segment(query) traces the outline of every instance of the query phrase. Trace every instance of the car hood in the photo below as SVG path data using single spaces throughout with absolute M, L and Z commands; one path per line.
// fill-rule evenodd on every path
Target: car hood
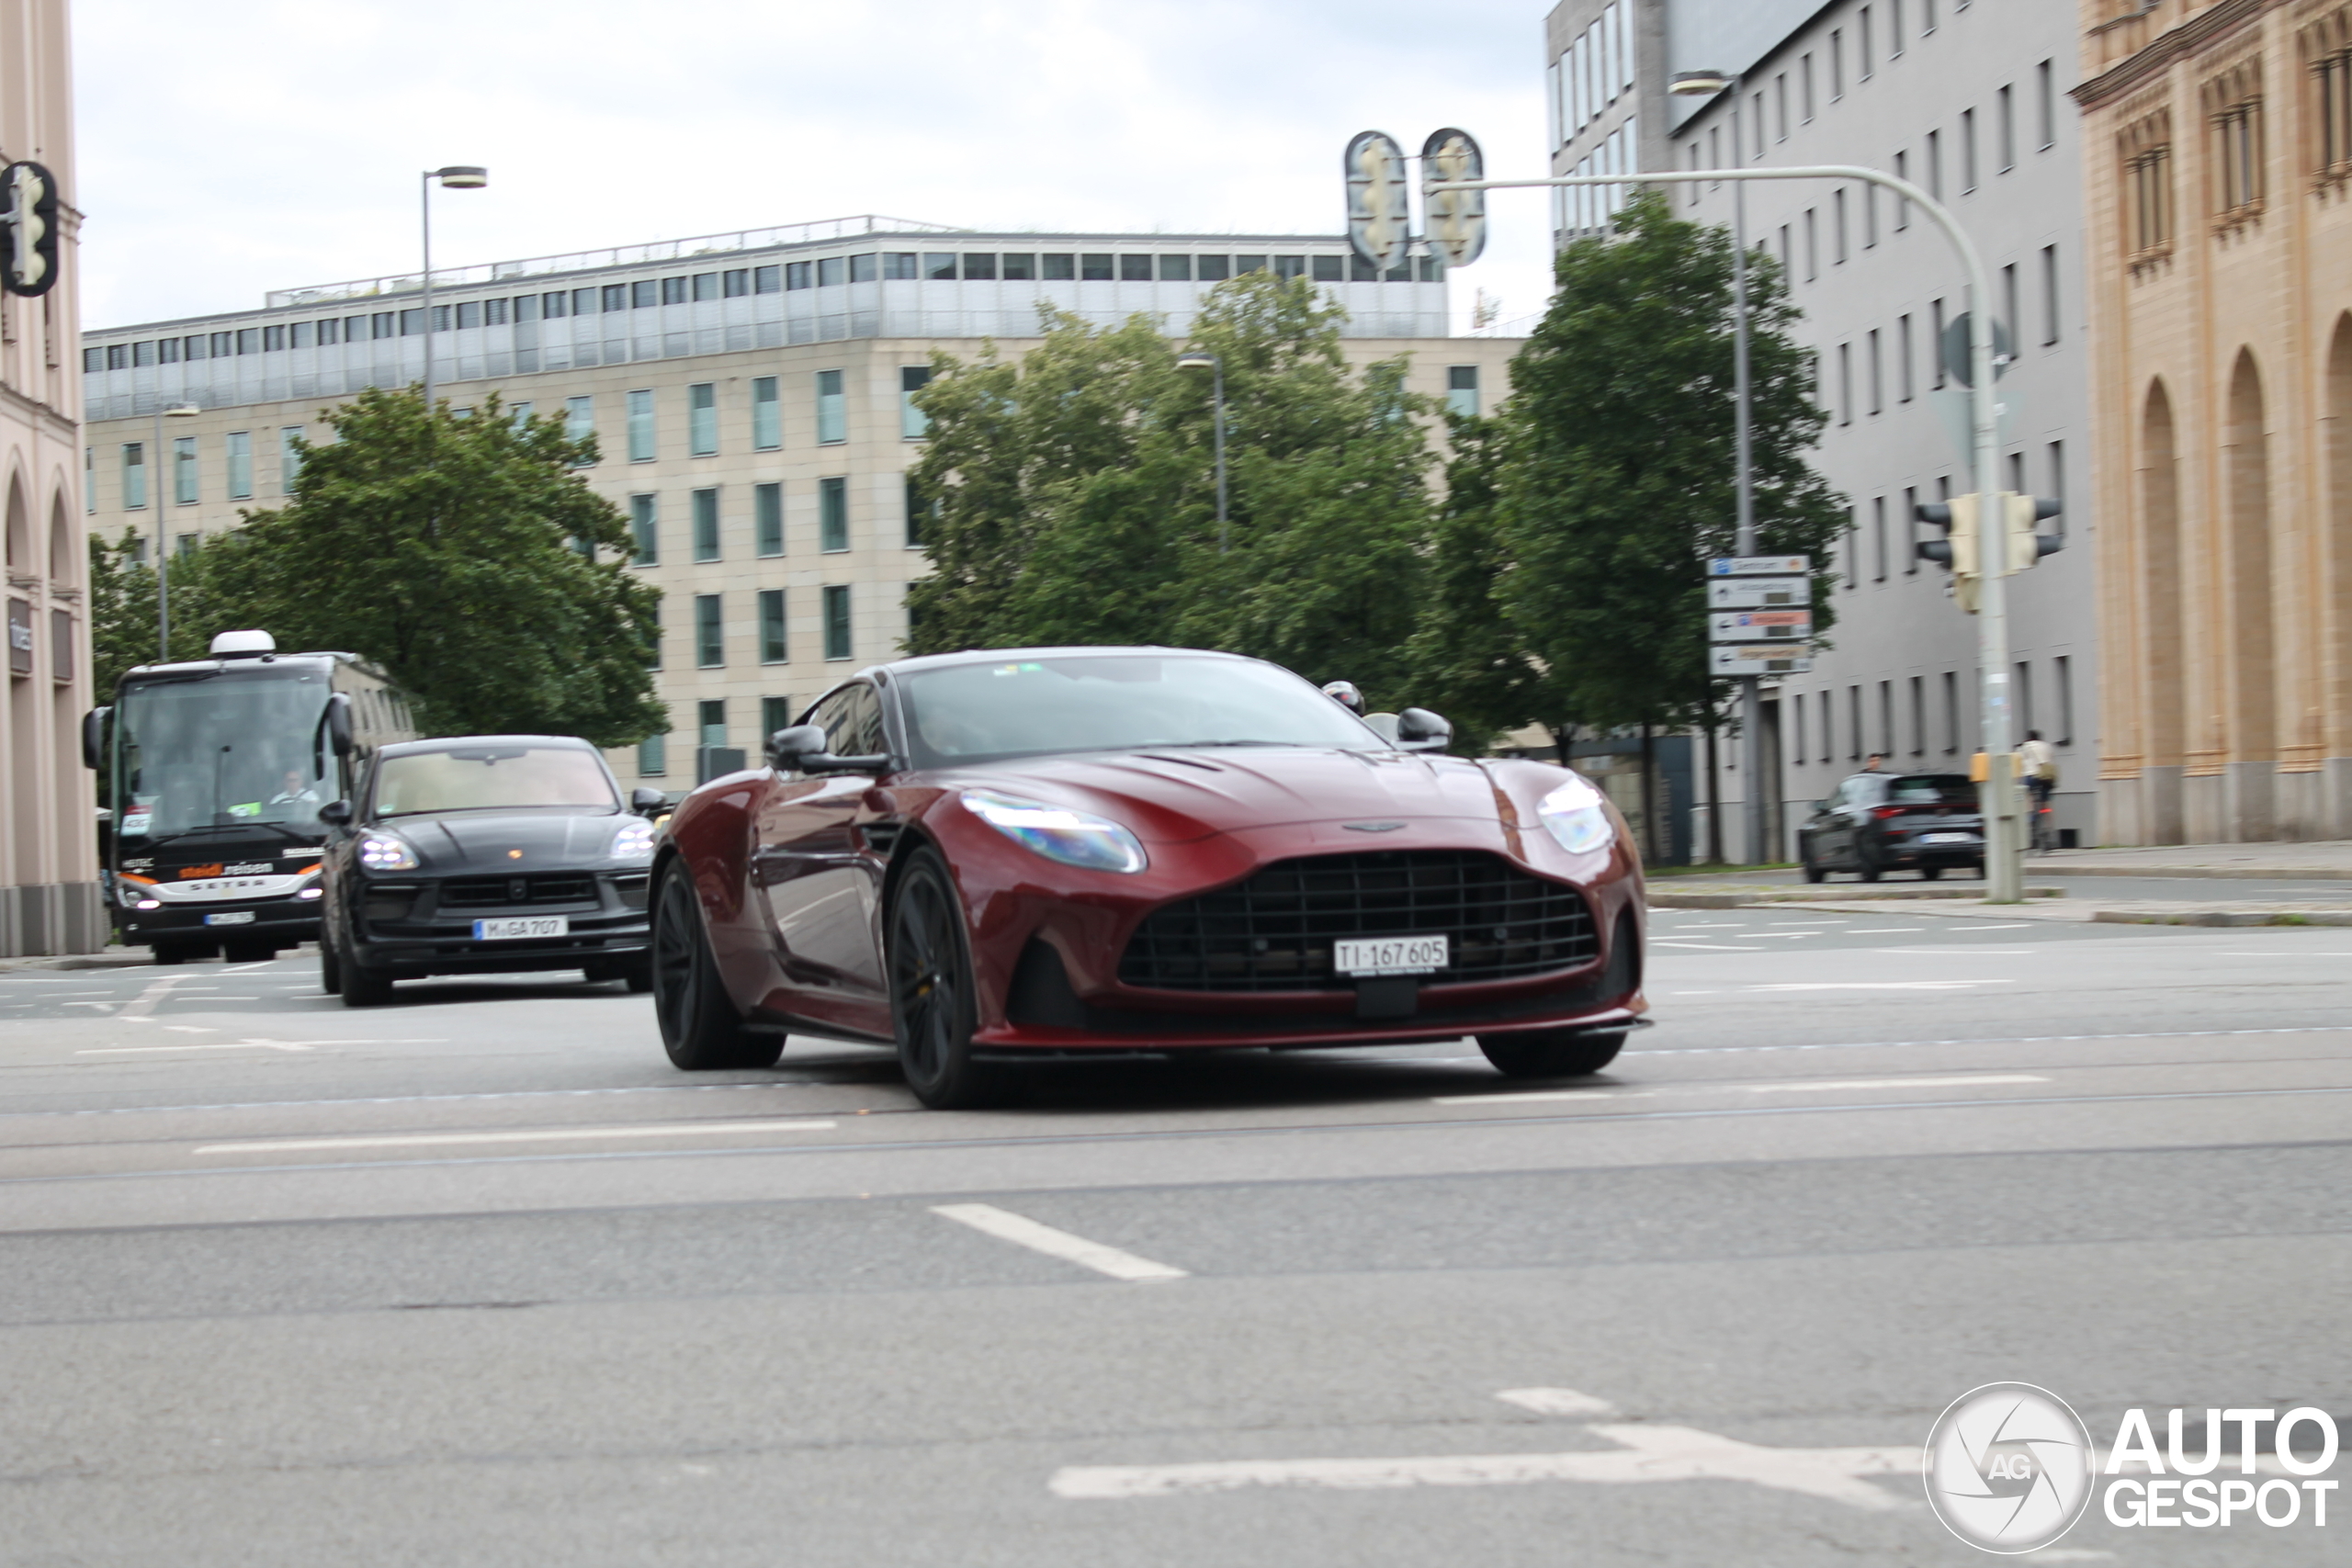
M 583 814 L 545 810 L 509 812 L 459 812 L 397 817 L 373 826 L 397 834 L 413 846 L 426 867 L 435 871 L 480 869 L 499 870 L 594 863 L 607 860 L 613 837 L 629 818 L 616 812 Z
M 1304 822 L 1391 821 L 1467 818 L 1491 823 L 1503 814 L 1496 785 L 1483 768 L 1469 761 L 1440 755 L 1297 747 L 1238 747 L 1040 758 L 954 770 L 941 784 L 1046 799 L 1113 816 L 1147 841 L 1186 841 L 1222 832 Z

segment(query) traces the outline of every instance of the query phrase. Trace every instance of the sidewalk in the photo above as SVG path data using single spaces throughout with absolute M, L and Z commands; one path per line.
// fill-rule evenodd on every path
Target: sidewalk
M 2352 881 L 2352 841 L 2324 840 L 2295 843 L 2254 843 L 2133 847 L 2056 852 L 2027 857 L 2027 876 L 2081 874 L 2107 876 L 2200 877 L 2280 880 Z

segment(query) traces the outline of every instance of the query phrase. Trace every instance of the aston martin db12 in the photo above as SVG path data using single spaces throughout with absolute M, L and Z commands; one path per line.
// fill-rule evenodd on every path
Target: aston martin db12
M 767 767 L 714 779 L 685 798 L 655 848 L 652 911 L 656 1015 L 670 1060 L 687 1070 L 771 1066 L 788 1031 L 895 1044 L 910 1088 L 931 1107 L 984 1104 L 1001 1090 L 1007 1063 L 1044 1056 L 1244 1046 L 1282 1049 L 1398 1044 L 1473 1035 L 1494 1066 L 1512 1076 L 1564 1077 L 1599 1070 L 1642 1020 L 1643 881 L 1638 858 L 1611 805 L 1575 772 L 1532 761 L 1451 758 L 1442 718 L 1406 708 L 1392 741 L 1290 671 L 1231 654 L 1147 648 L 989 651 L 910 659 L 862 671 L 769 739 Z

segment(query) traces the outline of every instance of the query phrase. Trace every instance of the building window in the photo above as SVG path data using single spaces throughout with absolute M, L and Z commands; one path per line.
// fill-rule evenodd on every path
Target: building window
M 783 520 L 782 487 L 779 482 L 755 484 L 753 491 L 756 554 L 763 558 L 781 557 L 786 553 Z
M 1940 130 L 1930 130 L 1925 138 L 1925 153 L 1927 186 L 1929 195 L 1939 201 L 1944 197 L 1940 137 Z
M 639 742 L 638 750 L 638 773 L 640 778 L 658 778 L 666 774 L 666 734 L 658 733 L 648 737 Z
M 690 456 L 715 456 L 718 448 L 718 423 L 715 384 L 702 383 L 688 386 Z
M 197 437 L 178 437 L 174 439 L 174 499 L 176 504 L 196 504 L 199 498 Z M 296 427 L 293 434 L 299 434 L 300 427 Z M 288 482 L 290 488 L 292 480 L 289 476 Z
M 917 476 L 910 473 L 905 476 L 904 491 L 906 516 L 906 547 L 920 548 L 925 545 L 928 524 L 940 514 L 941 504 L 938 500 L 926 494 Z
M 2008 330 L 2013 346 L 2018 342 L 2020 322 L 2018 270 L 2015 264 L 2007 264 L 2001 269 L 2002 312 L 1999 322 Z
M 843 384 L 843 371 L 837 369 L 820 370 L 815 375 L 817 436 L 819 444 L 839 444 L 846 440 L 846 401 Z
M 784 267 L 785 288 L 786 291 L 798 291 L 813 287 L 813 264 L 806 261 L 787 263 Z
M 528 431 L 535 404 L 529 400 L 521 400 L 507 405 L 510 427 L 518 435 L 526 434 Z
M 2043 247 L 2041 253 L 2044 317 L 2042 344 L 2052 346 L 2061 340 L 2061 322 L 2059 258 L 2057 246 Z
M 1956 671 L 1944 671 L 1942 678 L 1946 728 L 1944 751 L 1947 756 L 1960 753 L 1962 729 L 1960 694 Z
M 929 416 L 914 403 L 913 395 L 929 382 L 933 370 L 928 366 L 903 366 L 899 367 L 902 438 L 910 440 L 922 439 L 927 435 L 930 425 Z
M 820 550 L 824 552 L 840 552 L 849 549 L 848 534 L 846 477 L 827 477 L 819 480 Z
M 2013 170 L 2016 160 L 2016 135 L 2014 94 L 2012 85 L 2005 85 L 1997 92 L 1998 172 L 2005 174 Z
M 1036 276 L 1035 254 L 1015 254 L 1008 253 L 1001 255 L 1001 276 L 1008 281 L 1035 281 Z
M 1865 743 L 1863 711 L 1863 692 L 1860 683 L 1849 686 L 1849 761 L 1860 761 L 1863 759 Z
M 627 392 L 627 431 L 628 457 L 630 463 L 653 461 L 656 456 L 656 436 L 654 394 L 650 389 L 637 389 Z
M 1904 10 L 1909 0 L 1889 0 L 1886 8 L 1889 39 L 1887 54 L 1890 61 L 1902 55 L 1905 48 L 1903 27 Z
M 1080 280 L 1107 281 L 1114 277 L 1114 256 L 1109 254 L 1082 254 L 1080 258 Z
M 1776 73 L 1774 85 L 1775 106 L 1777 117 L 1777 141 L 1785 141 L 1790 134 L 1790 97 L 1787 73 Z
M 1848 343 L 1838 345 L 1839 392 L 1838 397 L 1838 422 L 1840 425 L 1851 424 L 1853 407 L 1853 383 L 1851 344 Z
M 1824 762 L 1833 761 L 1835 755 L 1834 717 L 1834 692 L 1826 689 L 1818 694 L 1822 749 L 1818 759 Z
M 143 509 L 147 503 L 147 479 L 145 460 L 145 446 L 143 443 L 128 443 L 121 446 L 122 482 L 122 505 L 125 510 Z
M 1975 112 L 1973 108 L 1962 111 L 1961 122 L 1962 175 L 1962 195 L 1973 194 L 1979 184 L 1978 140 Z
M 1449 413 L 1468 417 L 1476 417 L 1479 412 L 1479 367 L 1471 365 L 1448 367 L 1446 409 Z
M 1803 55 L 1800 61 L 1801 112 L 1803 123 L 1811 123 L 1815 117 L 1815 98 L 1814 56 L 1809 52 Z
M 1900 553 L 1905 564 L 1905 575 L 1917 575 L 1919 570 L 1918 542 L 1917 493 L 1916 487 L 1905 487 L 1900 517 L 1903 532 L 1903 540 Z
M 2260 97 L 2247 96 L 2212 114 L 2218 215 L 2226 222 L 2241 220 L 2259 211 L 2264 193 L 2262 161 L 2263 127 Z
M 1880 414 L 1883 408 L 1883 362 L 1880 330 L 1872 329 L 1867 333 L 1867 368 L 1870 402 L 1868 411 L 1874 416 Z
M 659 562 L 658 516 L 656 497 L 651 494 L 632 494 L 629 499 L 631 534 L 634 547 L 631 564 L 637 566 L 652 566 Z
M 2135 258 L 2157 256 L 2169 250 L 2173 235 L 2173 203 L 2170 184 L 2170 149 L 2168 143 L 2159 142 L 2126 153 L 2126 251 Z
M 1809 282 L 1817 279 L 1818 255 L 1817 214 L 1815 209 L 1808 209 L 1804 215 L 1804 223 L 1806 253 L 1805 279 Z
M 1072 281 L 1076 276 L 1076 258 L 1074 254 L 1047 253 L 1041 255 L 1042 281 Z
M 832 585 L 822 588 L 824 657 L 830 660 L 846 660 L 851 657 L 852 640 L 850 591 L 847 585 Z
M 85 446 L 84 485 L 85 507 L 85 513 L 95 514 L 96 509 L 96 501 L 95 473 L 95 446 Z
M 694 559 L 698 562 L 711 562 L 720 559 L 719 491 L 715 488 L 703 488 L 691 492 Z
M 758 450 L 775 450 L 781 447 L 781 423 L 778 378 L 774 377 L 753 378 L 752 384 L 752 437 L 754 448 Z
M 1898 401 L 1906 402 L 1912 400 L 1915 371 L 1914 348 L 1911 315 L 1905 314 L 1898 317 L 1897 340 Z
M 771 265 L 753 269 L 754 292 L 758 294 L 771 294 L 779 292 L 781 288 L 779 265 Z
M 594 441 L 594 400 L 592 396 L 580 396 L 566 399 L 564 419 L 564 434 L 567 440 L 575 444 Z M 584 461 L 578 466 L 589 466 Z
M 1931 302 L 1931 323 L 1929 344 L 1934 365 L 1933 389 L 1941 389 L 1947 385 L 1948 376 L 1941 347 L 1945 326 L 1944 301 L 1939 299 Z
M 723 667 L 723 628 L 721 597 L 718 594 L 701 594 L 695 597 L 696 667 L 707 669 Z
M 1894 227 L 1898 233 L 1908 229 L 1908 200 L 1898 196 L 1896 202 L 1896 210 Z M 1897 178 L 1907 180 L 1907 152 L 1897 152 L 1893 158 L 1893 171 Z
M 1874 581 L 1883 582 L 1887 580 L 1889 553 L 1885 497 L 1873 498 L 1873 527 Z
M 2037 66 L 2038 129 L 2038 150 L 2046 151 L 2054 145 L 2056 118 L 2053 61 L 2045 60 Z
M 2073 684 L 2071 674 L 2071 657 L 2058 655 L 2053 660 L 2053 697 L 2057 712 L 2054 726 L 2058 733 L 2054 745 L 2070 747 L 2073 743 L 2074 716 Z
M 819 259 L 818 265 L 818 284 L 820 288 L 837 287 L 845 282 L 845 257 L 834 256 Z
M 792 725 L 793 712 L 790 698 L 782 696 L 765 696 L 761 699 L 762 728 L 762 739 L 763 744 L 777 732 Z
M 253 466 L 252 439 L 250 432 L 234 432 L 225 437 L 228 497 L 232 500 L 251 499 L 253 492 Z
M 1833 102 L 1843 98 L 1845 87 L 1842 29 L 1832 29 L 1829 35 L 1828 54 L 1830 76 L 1830 96 Z
M 697 704 L 697 743 L 704 748 L 718 748 L 727 746 L 727 731 L 726 705 L 724 698 L 701 700 Z
M 1847 190 L 1841 186 L 1833 193 L 1833 233 L 1836 265 L 1845 265 L 1849 259 L 1849 231 Z
M 297 445 L 303 434 L 303 425 L 280 428 L 280 486 L 282 494 L 294 494 L 300 479 L 302 458 Z M 193 445 L 191 441 L 188 468 L 193 470 Z M 180 499 L 193 501 L 193 493 Z M 192 481 L 187 488 L 193 490 Z
M 777 664 L 788 661 L 785 590 L 761 590 L 757 595 L 760 660 L 763 664 Z

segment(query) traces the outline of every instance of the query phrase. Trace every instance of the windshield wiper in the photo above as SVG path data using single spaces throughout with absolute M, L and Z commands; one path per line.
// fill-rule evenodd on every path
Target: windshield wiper
M 577 804 L 546 803 L 527 805 L 503 803 L 500 804 L 468 807 L 452 807 L 375 813 L 375 819 L 383 820 L 418 815 L 442 815 L 458 812 L 504 810 L 511 811 L 564 811 L 577 814 L 618 813 L 620 809 L 616 805 L 599 806 Z

